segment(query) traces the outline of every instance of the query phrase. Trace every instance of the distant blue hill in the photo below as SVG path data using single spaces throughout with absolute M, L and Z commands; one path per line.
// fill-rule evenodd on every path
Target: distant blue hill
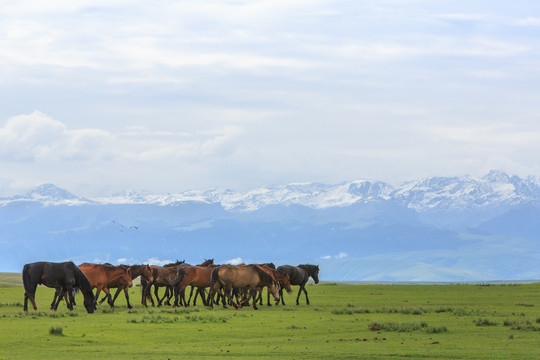
M 25 263 L 42 260 L 55 261 L 134 263 L 185 260 L 195 264 L 206 258 L 214 258 L 216 262 L 243 261 L 247 263 L 272 261 L 277 264 L 318 263 L 321 269 L 321 279 L 335 281 L 463 281 L 540 279 L 540 213 L 538 179 L 530 177 L 522 179 L 499 172 L 492 172 L 482 179 L 462 178 L 434 178 L 408 182 L 396 187 L 379 182 L 365 180 L 335 185 L 301 184 L 261 188 L 245 194 L 226 191 L 189 192 L 163 196 L 132 192 L 108 198 L 84 199 L 48 183 L 24 195 L 0 199 L 0 271 L 20 271 Z

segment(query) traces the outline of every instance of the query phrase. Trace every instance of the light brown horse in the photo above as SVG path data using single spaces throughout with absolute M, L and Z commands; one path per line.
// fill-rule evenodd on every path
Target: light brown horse
M 114 308 L 114 303 L 121 291 L 124 290 L 124 292 L 127 303 L 128 308 L 132 309 L 129 299 L 129 290 L 130 285 L 123 280 L 122 276 L 115 281 L 110 284 L 108 288 L 118 288 L 112 300 L 109 293 L 98 303 L 102 304 L 104 300 L 107 299 L 110 306 Z M 147 282 L 151 282 L 153 279 L 153 274 L 152 270 L 149 265 L 134 265 L 130 266 L 124 265 L 120 265 L 118 267 L 126 269 L 130 273 L 132 281 L 133 280 L 140 276 L 146 280 Z
M 95 296 L 95 305 L 97 305 L 99 294 L 102 290 L 110 297 L 109 286 L 119 279 L 132 286 L 132 281 L 131 276 L 127 270 L 119 267 L 108 264 L 104 264 L 82 263 L 78 267 L 88 279 L 92 287 L 97 289 Z
M 275 300 L 279 302 L 279 286 L 274 277 L 257 265 L 245 265 L 241 266 L 227 265 L 222 265 L 217 267 L 212 271 L 211 278 L 210 295 L 210 305 L 212 308 L 214 302 L 213 297 L 214 293 L 223 291 L 223 294 L 236 309 L 240 308 L 243 304 L 237 305 L 231 297 L 231 289 L 237 289 L 244 288 L 249 291 L 249 298 L 252 298 L 253 309 L 257 310 L 255 298 L 257 294 L 257 289 L 261 287 L 267 286 L 269 292 L 273 295 Z M 225 302 L 222 306 L 226 307 Z

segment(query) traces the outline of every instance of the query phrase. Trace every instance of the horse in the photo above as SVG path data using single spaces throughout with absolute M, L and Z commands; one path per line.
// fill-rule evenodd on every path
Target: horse
M 150 292 L 151 286 L 154 285 L 155 289 L 155 295 L 158 302 L 157 307 L 161 306 L 162 302 L 166 295 L 166 293 L 160 301 L 158 293 L 158 286 L 170 286 L 174 290 L 175 298 L 175 305 L 177 305 L 178 297 L 178 286 L 182 280 L 185 274 L 185 270 L 183 270 L 182 266 L 174 266 L 164 267 L 154 266 L 150 266 L 152 270 L 153 276 L 153 280 L 147 283 L 143 290 L 143 296 L 142 301 L 144 306 L 146 306 L 146 299 L 150 298 L 152 302 L 152 305 L 154 305 Z
M 53 307 L 55 311 L 63 296 L 69 296 L 69 301 L 65 302 L 69 310 L 73 310 L 73 305 L 74 301 L 73 294 L 73 289 L 76 287 L 80 289 L 84 297 L 84 305 L 88 313 L 94 313 L 94 297 L 90 283 L 84 274 L 77 268 L 73 262 L 56 263 L 46 262 L 36 262 L 24 265 L 22 274 L 25 293 L 23 310 L 28 312 L 28 300 L 30 300 L 34 310 L 37 310 L 35 299 L 36 288 L 39 283 L 51 288 L 60 289 L 58 301 Z
M 282 296 L 282 289 L 285 289 L 289 295 L 292 291 L 290 280 L 288 275 L 272 267 L 268 264 L 264 264 L 260 267 L 264 270 L 271 273 L 280 286 L 280 296 Z M 258 296 L 259 304 L 263 306 L 262 295 L 262 288 L 261 288 Z M 267 306 L 271 306 L 270 299 L 270 294 L 271 293 L 267 292 Z M 276 304 L 277 305 L 279 304 L 279 300 Z M 272 263 L 269 264 L 273 265 Z
M 212 270 L 217 266 L 213 265 L 205 266 L 188 266 L 190 265 L 182 267 L 186 273 L 184 277 L 179 285 L 179 292 L 183 302 L 187 308 L 189 305 L 193 292 L 193 288 L 197 287 L 197 292 L 195 296 L 194 303 L 194 307 L 196 304 L 196 298 L 198 294 L 200 295 L 204 305 L 207 305 L 207 301 L 205 300 L 204 291 L 205 288 L 210 287 L 210 282 Z M 185 300 L 185 290 L 189 284 L 191 287 L 191 291 L 190 296 L 187 302 Z
M 307 292 L 305 288 L 305 285 L 311 276 L 315 282 L 315 285 L 319 283 L 318 275 L 320 266 L 316 265 L 305 264 L 296 266 L 286 265 L 280 266 L 276 269 L 288 275 L 290 280 L 290 285 L 298 285 L 300 286 L 297 298 L 296 299 L 296 304 L 299 305 L 299 298 L 302 291 L 304 291 L 307 305 L 310 304 Z M 280 290 L 281 301 L 284 306 L 285 304 L 282 295 L 282 290 Z
M 121 291 L 124 290 L 124 292 L 127 303 L 128 308 L 132 309 L 129 299 L 129 284 L 123 281 L 123 278 L 118 278 L 114 283 L 109 284 L 109 288 L 118 288 L 113 298 L 111 300 L 110 294 L 106 295 L 100 302 L 100 305 L 106 299 L 108 299 L 108 302 L 111 307 L 114 307 L 114 303 Z M 130 266 L 126 265 L 119 265 L 118 267 L 126 269 L 130 274 L 132 280 L 133 280 L 140 276 L 146 280 L 151 282 L 153 279 L 153 275 L 152 270 L 149 265 L 134 265 Z
M 97 305 L 97 301 L 99 297 L 99 294 L 102 290 L 110 297 L 109 287 L 113 287 L 113 285 L 119 281 L 129 285 L 127 286 L 132 286 L 132 281 L 131 276 L 126 269 L 108 264 L 102 264 L 84 263 L 77 266 L 85 275 L 88 279 L 92 287 L 97 289 L 95 296 L 95 306 Z
M 211 274 L 210 291 L 209 297 L 210 301 L 209 306 L 212 307 L 214 302 L 213 293 L 223 290 L 224 294 L 232 305 L 237 309 L 243 306 L 244 302 L 238 305 L 233 300 L 230 293 L 233 288 L 245 288 L 249 290 L 249 297 L 253 299 L 253 309 L 257 310 L 255 298 L 257 294 L 257 288 L 267 286 L 269 292 L 273 295 L 275 300 L 279 301 L 280 297 L 279 292 L 279 286 L 275 279 L 258 265 L 246 265 L 242 266 L 228 265 L 222 265 L 213 269 Z M 222 306 L 226 307 L 225 302 Z

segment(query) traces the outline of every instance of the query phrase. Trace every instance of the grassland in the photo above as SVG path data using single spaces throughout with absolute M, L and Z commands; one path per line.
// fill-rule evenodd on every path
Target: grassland
M 48 309 L 54 291 L 40 286 L 36 296 L 39 309 L 26 314 L 22 311 L 23 293 L 18 274 L 0 274 L 0 359 L 67 359 L 75 358 L 96 359 L 100 358 L 125 359 L 233 358 L 256 359 L 397 359 L 540 359 L 540 284 L 504 285 L 347 285 L 322 284 L 307 286 L 312 305 L 294 305 L 295 295 L 286 295 L 286 306 L 261 307 L 258 312 L 246 307 L 240 310 L 202 307 L 176 308 L 143 308 L 140 304 L 140 287 L 134 286 L 130 292 L 134 310 L 127 310 L 123 296 L 117 302 L 117 309 L 111 310 L 104 303 L 95 314 L 86 314 L 81 304 L 71 313 L 63 303 L 55 314 Z M 82 304 L 82 296 L 78 295 L 77 300 Z

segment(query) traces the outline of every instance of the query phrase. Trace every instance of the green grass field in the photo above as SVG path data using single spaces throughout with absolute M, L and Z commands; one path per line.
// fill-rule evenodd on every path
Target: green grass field
M 399 358 L 424 359 L 540 359 L 540 283 L 525 285 L 343 285 L 328 284 L 308 285 L 311 303 L 308 307 L 302 297 L 300 306 L 294 305 L 296 295 L 286 295 L 286 306 L 261 307 L 258 311 L 246 307 L 239 310 L 218 308 L 210 309 L 201 306 L 185 308 L 143 308 L 140 304 L 140 287 L 134 286 L 130 293 L 134 309 L 128 310 L 122 294 L 117 301 L 117 309 L 111 310 L 103 303 L 94 314 L 85 314 L 81 295 L 77 295 L 78 307 L 70 313 L 63 302 L 56 313 L 48 310 L 54 290 L 39 286 L 36 297 L 39 311 L 30 310 L 26 315 L 22 310 L 24 292 L 20 280 L 20 274 L 0 274 L 0 359 L 47 359 L 98 358 L 127 359 L 234 358 L 257 359 L 394 359 Z

